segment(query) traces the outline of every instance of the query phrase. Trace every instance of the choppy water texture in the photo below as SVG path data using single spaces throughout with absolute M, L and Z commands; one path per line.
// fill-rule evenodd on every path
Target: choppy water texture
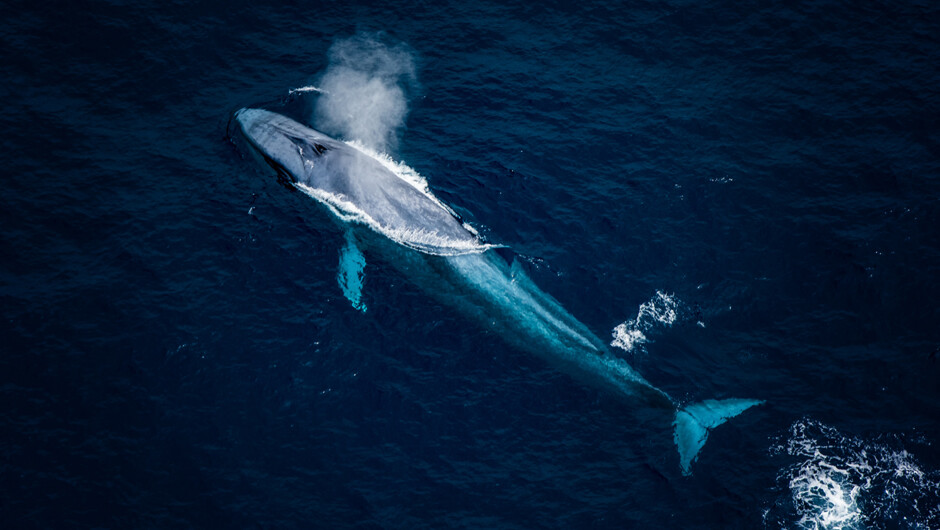
M 191 4 L 6 2 L 0 9 L 4 194 L 0 214 L 0 520 L 5 528 L 123 527 L 400 528 L 939 528 L 940 309 L 940 10 L 931 3 L 579 3 Z M 287 92 L 322 82 L 335 41 L 378 30 L 414 62 L 400 86 L 407 101 L 399 134 L 380 138 L 394 160 L 406 163 L 489 242 L 508 246 L 536 283 L 604 339 L 634 338 L 614 349 L 655 385 L 683 401 L 747 396 L 767 401 L 712 433 L 689 478 L 680 473 L 668 418 L 574 381 L 428 296 L 403 274 L 366 256 L 362 312 L 345 299 L 335 274 L 346 237 L 317 202 L 282 185 L 227 134 L 232 112 L 248 105 L 284 112 L 316 126 L 318 91 Z

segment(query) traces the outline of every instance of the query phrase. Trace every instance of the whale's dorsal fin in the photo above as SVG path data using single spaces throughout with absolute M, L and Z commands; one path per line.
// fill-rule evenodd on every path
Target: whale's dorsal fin
M 355 238 L 351 231 L 346 231 L 346 242 L 340 252 L 337 281 L 345 296 L 352 304 L 355 309 L 365 312 L 368 308 L 362 301 L 362 290 L 364 278 L 364 270 L 366 263 L 364 256 L 356 244 Z

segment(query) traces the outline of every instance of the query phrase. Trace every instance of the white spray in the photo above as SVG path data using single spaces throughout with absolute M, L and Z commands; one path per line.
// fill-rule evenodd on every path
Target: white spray
M 395 148 L 408 111 L 408 93 L 417 89 L 417 83 L 413 55 L 405 44 L 390 44 L 383 34 L 360 33 L 349 38 L 336 41 L 329 50 L 329 65 L 319 78 L 317 85 L 320 93 L 314 111 L 314 122 L 317 128 L 329 134 L 351 140 L 357 140 L 376 152 L 388 152 Z

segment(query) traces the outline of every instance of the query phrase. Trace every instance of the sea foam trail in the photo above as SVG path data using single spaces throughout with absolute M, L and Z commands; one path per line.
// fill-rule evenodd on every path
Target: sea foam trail
M 845 435 L 834 428 L 814 420 L 804 419 L 793 424 L 787 435 L 771 448 L 771 454 L 783 454 L 797 458 L 796 462 L 784 469 L 778 478 L 788 491 L 791 502 L 777 502 L 774 506 L 790 506 L 789 513 L 775 513 L 769 508 L 765 513 L 765 520 L 774 527 L 816 530 L 841 530 L 895 528 L 927 529 L 940 527 L 940 507 L 937 502 L 940 491 L 940 471 L 924 470 L 904 446 L 904 440 L 897 436 L 883 435 L 871 441 Z

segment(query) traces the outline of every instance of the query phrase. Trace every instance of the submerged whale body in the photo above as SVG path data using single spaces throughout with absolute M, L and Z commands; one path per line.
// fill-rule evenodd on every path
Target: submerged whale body
M 346 229 L 346 243 L 341 252 L 337 280 L 345 295 L 356 309 L 366 311 L 361 292 L 366 253 L 378 253 L 430 294 L 454 306 L 487 327 L 495 328 L 509 343 L 540 356 L 571 376 L 648 405 L 674 412 L 674 437 L 683 474 L 688 474 L 711 429 L 762 401 L 747 399 L 708 400 L 680 407 L 666 393 L 649 383 L 624 360 L 608 353 L 606 344 L 531 281 L 517 262 L 507 263 L 449 208 L 418 183 L 402 178 L 387 161 L 303 125 L 287 117 L 261 109 L 240 109 L 234 117 L 247 141 L 286 182 L 326 205 Z

